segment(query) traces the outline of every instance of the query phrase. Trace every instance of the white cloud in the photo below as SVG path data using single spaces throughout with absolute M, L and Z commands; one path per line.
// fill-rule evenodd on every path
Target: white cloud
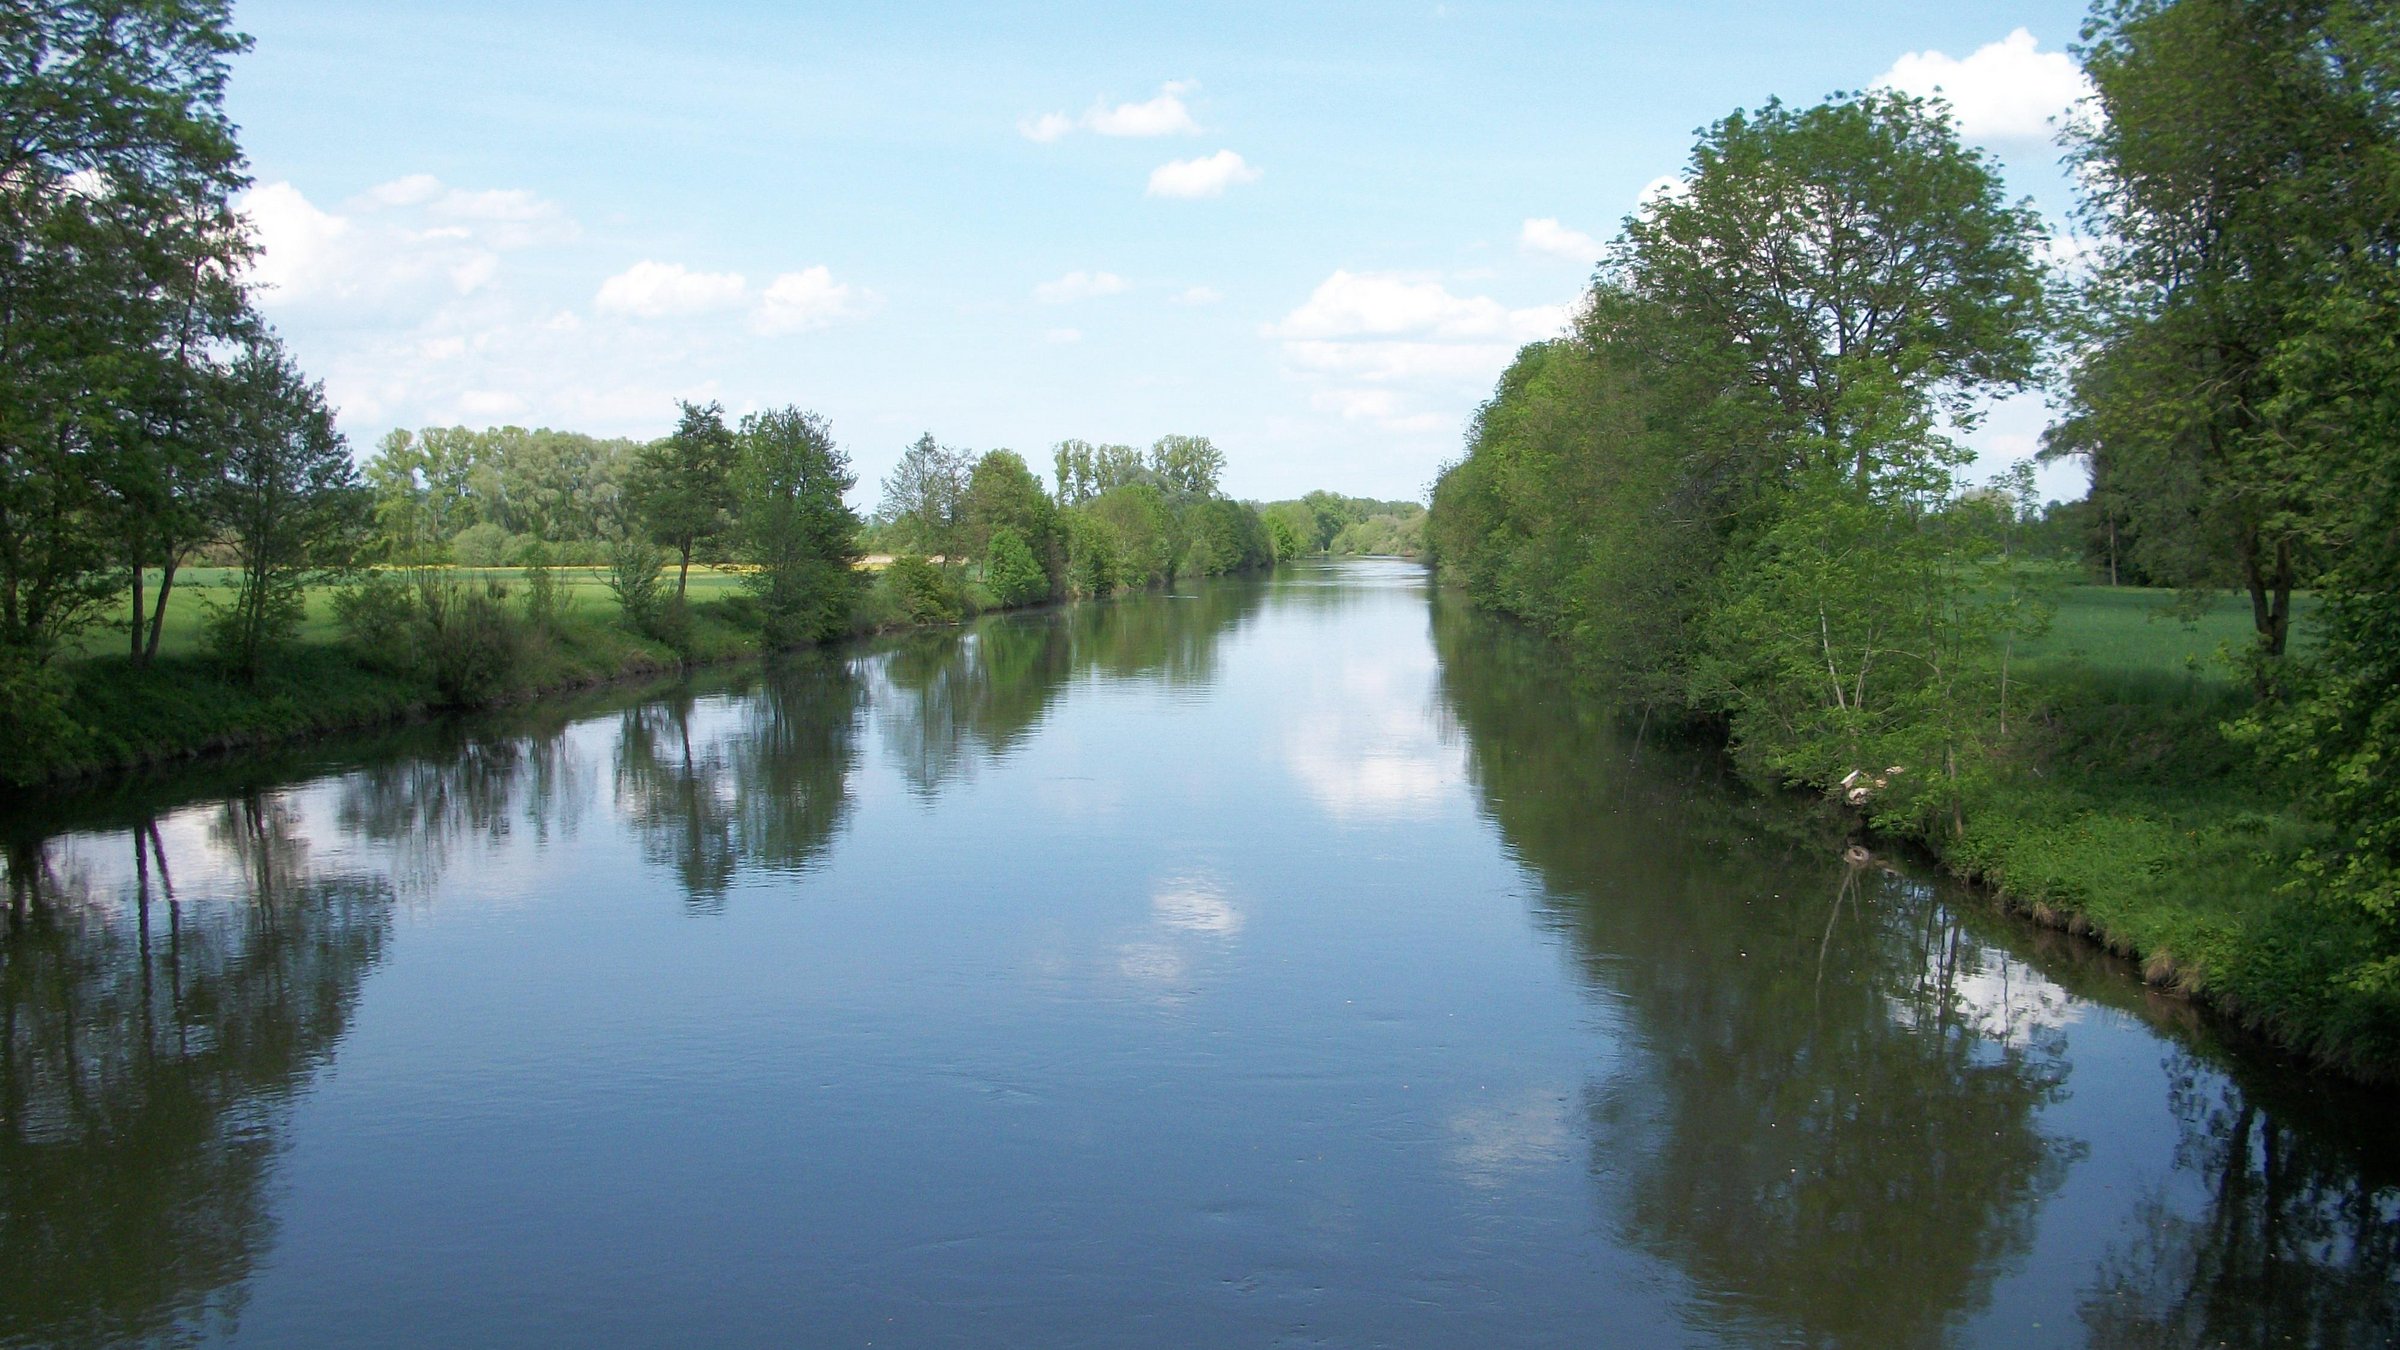
M 1524 221 L 1519 238 L 1519 245 L 1524 251 L 1548 255 L 1579 263 L 1590 264 L 1600 256 L 1603 246 L 1594 236 L 1566 227 L 1557 218 L 1530 218 Z
M 593 303 L 598 311 L 653 318 L 702 313 L 738 307 L 746 298 L 747 282 L 739 273 L 698 273 L 679 264 L 645 260 L 603 281 Z
M 2062 117 L 2080 100 L 2092 93 L 2092 85 L 2066 52 L 2042 52 L 2034 36 L 2021 26 L 2000 41 L 1983 46 L 1961 60 L 1933 50 L 1904 54 L 1875 84 L 1919 96 L 1942 95 L 1956 112 L 1962 134 L 1969 139 L 2009 142 L 2043 142 L 2050 137 L 2053 119 Z
M 753 329 L 764 335 L 775 336 L 821 328 L 844 319 L 860 316 L 872 308 L 879 298 L 871 291 L 834 280 L 828 268 L 821 265 L 778 275 L 766 286 L 753 319 Z
M 1180 292 L 1172 298 L 1175 303 L 1197 306 L 1219 303 L 1224 298 L 1221 292 L 1204 285 L 1195 285 Z
M 1288 341 L 1281 348 L 1287 364 L 1297 372 L 1382 384 L 1436 383 L 1473 388 L 1488 386 L 1515 354 L 1517 344 L 1383 341 Z
M 449 187 L 430 174 L 415 174 L 383 184 L 331 211 L 316 206 L 296 185 L 281 181 L 262 185 L 243 195 L 238 206 L 250 218 L 260 250 L 246 279 L 260 290 L 260 303 L 271 310 L 305 306 L 336 306 L 349 322 L 392 307 L 419 307 L 486 289 L 498 279 L 503 253 L 570 242 L 580 234 L 577 225 L 554 204 L 524 190 L 471 191 Z
M 1262 175 L 1259 170 L 1247 164 L 1238 153 L 1225 148 L 1212 155 L 1195 159 L 1171 161 L 1152 170 L 1148 183 L 1148 196 L 1188 199 L 1220 196 L 1228 186 L 1256 181 Z
M 1021 118 L 1018 124 L 1019 133 L 1029 140 L 1044 143 L 1055 141 L 1074 129 L 1076 123 L 1075 119 L 1065 114 L 1056 112 Z
M 1335 271 L 1282 320 L 1262 327 L 1262 335 L 1279 340 L 1286 371 L 1312 386 L 1310 407 L 1393 433 L 1428 436 L 1454 432 L 1472 399 L 1488 388 L 1522 343 L 1556 335 L 1566 324 L 1569 308 L 1562 304 L 1511 308 L 1485 295 L 1457 295 L 1440 279 L 1423 275 Z
M 1272 336 L 1305 340 L 1364 336 L 1385 337 L 1416 335 L 1445 338 L 1510 338 L 1518 343 L 1552 335 L 1565 323 L 1565 306 L 1551 305 L 1512 310 L 1486 296 L 1455 296 L 1439 280 L 1397 273 L 1356 273 L 1336 269 L 1302 304 L 1269 330 Z
M 1055 111 L 1021 118 L 1017 126 L 1021 135 L 1037 142 L 1052 142 L 1079 128 L 1112 137 L 1149 137 L 1198 134 L 1201 130 L 1181 98 L 1198 87 L 1191 81 L 1175 81 L 1163 85 L 1158 95 L 1145 102 L 1112 104 L 1100 100 L 1078 117 Z
M 1689 191 L 1688 184 L 1679 175 L 1660 175 L 1649 181 L 1637 195 L 1634 209 L 1636 213 L 1644 213 L 1660 202 L 1677 201 L 1687 196 Z
M 1158 96 L 1146 102 L 1121 104 L 1113 107 L 1096 106 L 1084 115 L 1084 125 L 1098 134 L 1123 137 L 1151 137 L 1176 134 L 1198 134 L 1201 130 L 1179 97 L 1197 86 L 1189 82 L 1172 82 L 1162 87 Z
M 1036 286 L 1033 291 L 1034 297 L 1041 303 L 1053 305 L 1118 294 L 1127 290 L 1127 284 L 1121 277 L 1109 272 L 1088 272 L 1077 270 Z

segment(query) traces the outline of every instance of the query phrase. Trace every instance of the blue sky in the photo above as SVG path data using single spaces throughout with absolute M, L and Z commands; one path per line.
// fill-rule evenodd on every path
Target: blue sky
M 237 64 L 229 101 L 252 164 L 265 309 L 332 397 L 361 449 L 394 426 L 515 423 L 649 437 L 671 428 L 676 398 L 719 399 L 733 412 L 792 402 L 826 414 L 861 475 L 861 500 L 920 430 L 971 450 L 1010 446 L 1042 469 L 1059 438 L 1146 442 L 1167 431 L 1209 435 L 1228 453 L 1230 492 L 1280 498 L 1317 486 L 1393 498 L 1422 492 L 1517 343 L 1553 332 L 1606 239 L 1647 188 L 1679 170 L 1699 126 L 1774 95 L 1801 102 L 1879 82 L 1943 85 L 2019 192 L 2060 218 L 2071 204 L 2042 120 L 2072 99 L 2076 5 L 1979 4 L 911 6 L 248 0 L 235 16 L 258 45 Z M 2045 417 L 2037 399 L 1998 409 L 1976 443 L 1991 463 L 2028 453 Z M 2050 496 L 2078 495 L 2081 473 L 2062 465 L 2043 475 Z

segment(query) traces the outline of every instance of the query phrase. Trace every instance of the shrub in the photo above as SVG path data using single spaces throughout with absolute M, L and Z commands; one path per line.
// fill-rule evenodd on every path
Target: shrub
M 497 567 L 505 564 L 511 552 L 513 538 L 507 530 L 495 523 L 483 522 L 463 530 L 451 540 L 452 558 L 461 565 L 476 567 Z
M 911 553 L 897 557 L 886 571 L 886 578 L 901 617 L 913 624 L 957 623 L 962 616 L 963 605 L 957 589 L 924 555 Z
M 454 706 L 469 707 L 489 703 L 507 694 L 526 653 L 526 632 L 516 618 L 507 611 L 505 588 L 491 580 L 479 587 L 464 584 L 453 575 L 424 570 L 417 576 L 418 642 L 429 675 L 443 700 Z
M 985 561 L 985 580 L 995 600 L 1003 607 L 1017 607 L 1048 598 L 1049 577 L 1021 534 L 1013 527 L 1003 527 L 992 534 Z
M 606 583 L 619 606 L 626 627 L 638 633 L 649 633 L 661 611 L 663 599 L 661 585 L 664 556 L 656 546 L 640 536 L 629 534 L 611 543 L 608 553 Z
M 15 648 L 0 648 L 0 736 L 19 750 L 0 761 L 0 780 L 27 782 L 36 781 L 49 766 L 33 748 L 43 748 L 62 760 L 86 739 L 86 731 L 64 711 L 68 696 L 67 681 L 58 671 Z
M 538 630 L 547 631 L 555 628 L 563 610 L 563 597 L 552 568 L 552 556 L 549 547 L 537 536 L 529 536 L 520 543 L 515 556 L 526 588 L 523 604 L 527 621 Z
M 398 575 L 383 571 L 368 571 L 354 584 L 336 591 L 332 600 L 337 626 L 362 665 L 392 674 L 405 674 L 417 668 L 418 619 L 415 589 Z

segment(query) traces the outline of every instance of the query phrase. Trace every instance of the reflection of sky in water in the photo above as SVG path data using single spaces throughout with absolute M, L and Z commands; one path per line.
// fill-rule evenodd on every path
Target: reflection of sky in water
M 1493 1190 L 1522 1175 L 1556 1167 L 1566 1162 L 1584 1146 L 1570 1126 L 1567 1099 L 1562 1092 L 1535 1087 L 1512 1101 L 1470 1107 L 1456 1112 L 1448 1122 L 1453 1138 L 1450 1157 L 1466 1180 L 1479 1187 Z
M 1310 716 L 1286 729 L 1288 767 L 1318 806 L 1344 825 L 1421 819 L 1434 814 L 1446 794 L 1458 791 L 1464 783 L 1465 745 L 1454 740 L 1446 744 L 1430 711 L 1436 675 L 1431 659 L 1386 660 L 1363 654 L 1334 658 L 1320 675 L 1315 698 L 1294 702 Z
M 1898 1027 L 1931 1032 L 1942 1026 L 1955 1026 L 1996 1045 L 2019 1049 L 2054 1042 L 2059 1032 L 2083 1019 L 2084 1007 L 2067 989 L 2002 949 L 1978 944 L 1946 955 L 1952 966 L 1944 971 L 1938 952 L 1914 990 L 1886 998 L 1892 1019 Z

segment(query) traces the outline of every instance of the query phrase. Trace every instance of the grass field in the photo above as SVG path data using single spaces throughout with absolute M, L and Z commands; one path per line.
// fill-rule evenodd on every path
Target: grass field
M 185 568 L 178 571 L 160 643 L 160 655 L 195 656 L 205 652 L 205 625 L 209 605 L 231 602 L 236 572 L 222 568 Z M 596 567 L 558 567 L 552 571 L 565 599 L 565 616 L 571 619 L 614 620 L 618 608 L 604 580 L 604 570 Z M 125 653 L 128 640 L 125 628 L 127 598 L 122 597 L 111 614 L 113 625 L 84 632 L 72 651 L 78 656 L 104 658 Z M 317 587 L 308 592 L 307 615 L 299 635 L 305 644 L 328 644 L 338 639 L 332 602 L 334 587 Z M 740 577 L 736 573 L 695 565 L 689 577 L 689 598 L 697 604 L 731 595 L 739 589 Z M 459 568 L 450 570 L 467 579 L 497 579 L 515 595 L 523 594 L 522 568 Z M 156 572 L 147 577 L 145 605 L 155 604 Z M 671 566 L 662 578 L 671 590 L 675 575 Z
M 2171 592 L 2070 584 L 2059 590 L 2050 631 L 2020 651 L 2025 720 L 2012 739 L 2013 771 L 1970 808 L 1965 837 L 1930 839 L 1955 868 L 1995 886 L 2010 905 L 2139 959 L 2151 981 L 2205 998 L 2295 1049 L 2360 1077 L 2386 1082 L 2400 1076 L 2400 1008 L 2346 986 L 2341 974 L 2369 953 L 2374 937 L 2359 915 L 2324 906 L 2294 881 L 2315 827 L 2290 805 L 2296 794 L 2231 731 L 2256 707 L 2248 683 L 2227 657 L 2253 641 L 2248 597 L 2228 591 L 2190 618 L 2170 614 Z M 2294 650 L 2307 650 L 2309 602 L 2295 597 Z
M 2069 583 L 2054 594 L 2055 609 L 2047 632 L 2020 649 L 2027 666 L 2045 671 L 2084 670 L 2095 674 L 2137 677 L 2195 676 L 2205 680 L 2232 682 L 2237 676 L 2220 654 L 2243 648 L 2255 635 L 2248 597 L 2239 591 L 2219 592 L 2205 609 L 2188 618 L 2171 612 L 2177 596 L 2169 591 Z M 2310 596 L 2300 595 L 2294 598 L 2295 646 L 2306 647 Z

